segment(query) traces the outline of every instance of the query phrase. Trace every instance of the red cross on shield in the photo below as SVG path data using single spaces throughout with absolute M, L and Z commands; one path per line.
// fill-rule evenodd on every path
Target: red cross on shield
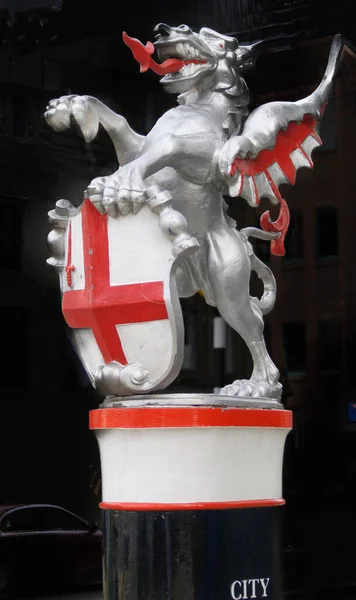
M 166 381 L 170 374 L 180 369 L 182 352 L 177 352 L 177 321 L 180 326 L 181 314 L 176 314 L 172 307 L 171 294 L 176 287 L 172 285 L 171 272 L 173 263 L 170 243 L 159 228 L 157 217 L 145 206 L 138 215 L 130 215 L 114 219 L 98 211 L 89 200 L 85 200 L 79 212 L 71 217 L 67 228 L 66 245 L 66 265 L 62 275 L 62 311 L 67 324 L 73 331 L 75 344 L 84 365 L 92 379 L 100 366 L 115 361 L 123 365 L 137 363 L 148 370 L 154 388 L 161 381 Z

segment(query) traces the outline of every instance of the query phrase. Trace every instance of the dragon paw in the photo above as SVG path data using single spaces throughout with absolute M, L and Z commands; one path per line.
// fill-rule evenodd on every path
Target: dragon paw
M 145 202 L 145 188 L 141 174 L 134 162 L 123 166 L 115 174 L 105 177 L 99 177 L 94 179 L 87 188 L 88 196 L 91 201 L 101 213 L 108 213 L 111 217 L 115 218 L 120 215 L 124 216 L 130 213 L 137 214 Z
M 55 131 L 60 132 L 65 131 L 70 128 L 73 122 L 78 125 L 83 135 L 86 142 L 90 142 L 97 136 L 99 125 L 99 119 L 95 110 L 92 106 L 89 97 L 76 95 L 68 95 L 50 101 L 44 114 L 45 119 L 49 126 Z
M 223 395 L 237 397 L 266 398 L 280 399 L 282 392 L 282 386 L 279 382 L 257 381 L 252 378 L 249 380 L 244 379 L 242 380 L 238 380 L 226 386 L 220 390 L 220 395 Z
M 257 154 L 257 150 L 253 143 L 246 137 L 240 135 L 231 137 L 224 145 L 219 158 L 219 164 L 221 173 L 226 177 L 234 174 L 235 170 L 232 166 L 236 158 L 241 159 L 255 158 Z

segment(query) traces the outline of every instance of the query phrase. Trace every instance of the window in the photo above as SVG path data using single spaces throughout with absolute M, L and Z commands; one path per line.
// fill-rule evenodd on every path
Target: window
M 336 318 L 334 319 L 320 319 L 318 323 L 318 366 L 319 370 L 332 372 L 339 371 L 342 365 L 342 343 L 341 320 Z
M 320 122 L 320 136 L 322 140 L 322 145 L 320 149 L 322 151 L 332 151 L 336 150 L 336 107 L 335 100 L 333 97 L 329 102 L 324 114 L 323 115 Z
M 1 211 L 0 228 L 0 268 L 5 268 L 11 270 L 16 270 L 20 268 L 21 264 L 22 238 L 23 199 L 14 197 L 5 196 L 0 194 L 0 207 Z
M 271 355 L 272 351 L 272 338 L 271 327 L 270 323 L 265 323 L 264 330 L 264 338 L 266 346 L 266 348 L 269 354 Z
M 286 369 L 288 374 L 300 375 L 305 374 L 306 368 L 306 341 L 305 324 L 300 322 L 294 322 L 292 323 L 285 323 L 283 327 L 283 336 L 285 357 Z
M 42 510 L 42 529 L 45 530 L 61 531 L 62 530 L 66 531 L 77 530 L 82 531 L 87 529 L 85 523 L 69 513 L 55 508 L 45 507 Z
M 304 242 L 303 221 L 303 217 L 301 211 L 297 210 L 292 210 L 290 213 L 290 224 L 288 232 L 286 238 L 285 242 L 286 252 L 284 259 L 288 261 L 301 261 L 304 257 Z
M 37 508 L 22 508 L 12 512 L 8 515 L 4 516 L 1 522 L 1 531 L 5 533 L 8 532 L 26 532 L 37 531 L 41 530 L 40 510 Z
M 338 254 L 338 235 L 337 212 L 335 207 L 330 206 L 328 207 L 318 208 L 316 214 L 316 255 L 319 259 L 336 257 Z
M 270 261 L 271 255 L 270 251 L 270 247 L 271 241 L 249 238 L 253 245 L 255 254 L 262 262 L 267 263 Z M 260 215 L 255 216 L 255 222 L 254 226 L 261 230 L 260 219 Z
M 27 111 L 26 96 L 15 96 L 13 99 L 13 134 L 18 137 L 27 137 Z
M 234 373 L 236 367 L 235 348 L 234 340 L 235 340 L 236 333 L 230 326 L 226 324 L 226 337 L 225 360 L 225 372 L 230 374 Z
M 271 255 L 270 250 L 270 246 L 271 242 L 269 241 L 256 239 L 254 242 L 255 249 L 255 253 L 256 255 L 262 262 L 267 263 L 270 261 Z
M 40 8 L 53 10 L 58 9 L 56 10 L 62 9 L 63 0 L 36 0 L 33 5 Z M 30 4 L 27 0 L 11 0 L 11 8 L 14 12 L 21 11 L 29 10 Z
M 3 388 L 21 391 L 26 391 L 28 383 L 28 343 L 27 332 L 28 316 L 27 309 L 23 307 L 10 306 L 6 307 L 1 307 L 0 313 L 2 326 L 2 335 L 4 340 L 6 340 L 6 352 L 2 352 L 2 372 L 7 375 L 3 378 L 2 385 Z
M 184 357 L 182 369 L 186 370 L 194 370 L 196 367 L 195 335 L 195 322 L 194 313 L 190 312 L 184 312 L 183 316 L 184 322 Z
M 6 118 L 6 97 L 4 92 L 1 88 L 0 95 L 0 132 L 3 133 L 6 131 L 6 124 L 5 126 Z

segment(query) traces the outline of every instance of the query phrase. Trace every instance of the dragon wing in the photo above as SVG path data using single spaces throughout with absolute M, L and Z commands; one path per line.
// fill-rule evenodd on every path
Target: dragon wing
M 289 224 L 289 210 L 279 191 L 279 185 L 288 183 L 294 185 L 297 170 L 302 167 L 313 168 L 312 155 L 314 149 L 323 143 L 318 134 L 318 123 L 324 111 L 333 88 L 333 84 L 343 47 L 343 37 L 337 34 L 334 38 L 330 51 L 328 64 L 322 81 L 317 89 L 309 96 L 296 102 L 273 102 L 265 104 L 253 111 L 246 121 L 242 133 L 229 139 L 223 147 L 219 159 L 219 170 L 228 186 L 230 196 L 241 196 L 252 206 L 258 206 L 261 197 L 266 196 L 275 204 L 280 203 L 280 211 L 277 220 L 273 222 L 268 211 L 262 214 L 260 221 L 263 231 L 279 233 L 279 237 L 271 242 L 271 253 L 281 256 L 285 255 L 284 240 Z

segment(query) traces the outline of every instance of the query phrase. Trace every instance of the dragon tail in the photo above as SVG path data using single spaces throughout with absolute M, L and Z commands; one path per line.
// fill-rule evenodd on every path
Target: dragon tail
M 276 284 L 274 276 L 271 270 L 253 253 L 250 255 L 251 265 L 251 269 L 256 272 L 257 275 L 262 282 L 264 287 L 264 291 L 262 296 L 260 299 L 256 297 L 250 297 L 261 311 L 263 315 L 267 314 L 273 310 L 276 298 Z M 267 232 L 253 227 L 248 227 L 239 231 L 247 238 L 253 237 L 265 240 L 270 240 L 278 238 L 280 234 L 279 233 Z
M 263 315 L 267 314 L 273 310 L 276 298 L 276 284 L 274 276 L 271 270 L 259 259 L 253 254 L 251 257 L 251 269 L 255 271 L 258 277 L 262 280 L 264 287 L 264 291 L 261 298 L 253 297 L 251 298 L 261 311 Z

